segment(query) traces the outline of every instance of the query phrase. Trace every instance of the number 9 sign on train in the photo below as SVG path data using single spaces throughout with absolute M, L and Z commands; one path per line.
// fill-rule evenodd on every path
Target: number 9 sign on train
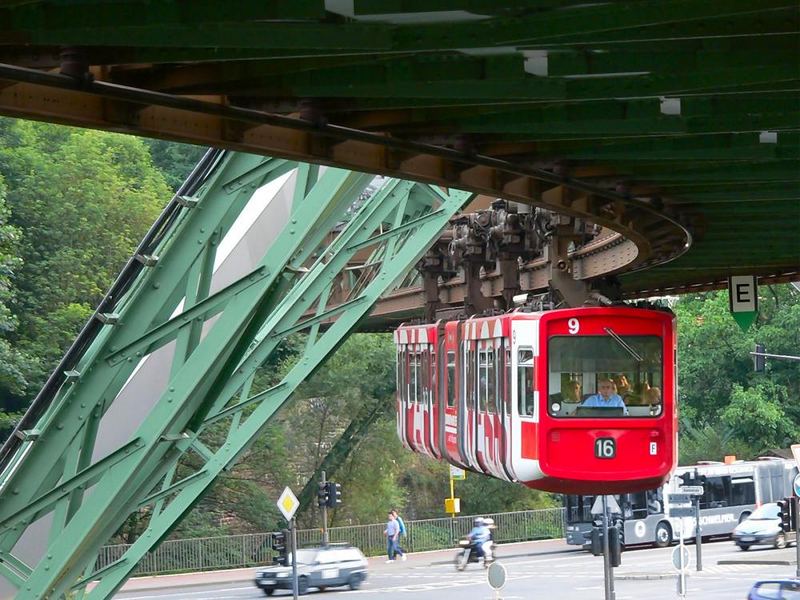
M 398 327 L 394 335 L 397 351 L 397 432 L 405 447 L 460 467 L 541 490 L 565 493 L 622 493 L 655 488 L 666 480 L 676 463 L 677 408 L 675 403 L 676 357 L 675 318 L 669 311 L 622 307 L 586 307 L 536 312 L 517 311 L 494 316 Z

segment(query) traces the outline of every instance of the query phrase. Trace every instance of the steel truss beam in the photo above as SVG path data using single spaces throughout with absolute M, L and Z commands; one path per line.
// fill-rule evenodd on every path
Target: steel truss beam
M 300 383 L 317 368 L 369 311 L 378 297 L 403 277 L 472 194 L 458 191 L 446 192 L 420 184 L 389 180 L 367 198 L 362 194 L 373 176 L 330 168 L 318 176 L 317 168 L 273 159 L 229 153 L 223 154 L 191 198 L 175 198 L 182 205 L 142 271 L 115 307 L 115 317 L 106 321 L 34 426 L 35 432 L 19 443 L 0 476 L 0 575 L 18 589 L 18 599 L 61 598 L 72 591 L 90 599 L 111 597 L 132 572 L 140 558 L 160 542 L 224 470 L 232 467 Z M 258 188 L 293 171 L 296 185 L 291 210 L 282 229 L 255 266 L 235 281 L 220 286 L 213 278 L 217 247 Z M 172 348 L 168 380 L 133 432 L 121 439 L 109 440 L 107 425 L 124 387 L 138 366 Z M 305 353 L 279 384 L 262 390 L 254 389 L 255 373 L 287 337 L 302 330 L 310 331 Z M 97 564 L 98 551 L 133 512 L 149 520 L 146 532 L 113 564 Z M 357 252 L 375 256 L 344 305 L 328 308 L 331 287 Z M 22 546 L 44 530 L 46 539 L 38 539 L 38 559 L 24 561 L 17 556 Z M 89 593 L 84 590 L 90 581 L 99 581 Z M 322 333 L 318 325 L 323 321 L 330 325 Z

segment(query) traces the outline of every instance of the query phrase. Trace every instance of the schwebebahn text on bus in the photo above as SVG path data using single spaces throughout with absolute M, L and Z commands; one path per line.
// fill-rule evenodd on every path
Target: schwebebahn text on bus
M 675 403 L 676 336 L 674 315 L 666 311 L 617 306 L 572 308 L 538 312 L 515 311 L 501 315 L 398 327 L 394 336 L 397 347 L 397 432 L 405 447 L 469 470 L 543 490 L 567 493 L 617 493 L 655 488 L 665 482 L 676 463 L 677 409 Z M 603 388 L 615 388 L 619 399 L 602 397 Z

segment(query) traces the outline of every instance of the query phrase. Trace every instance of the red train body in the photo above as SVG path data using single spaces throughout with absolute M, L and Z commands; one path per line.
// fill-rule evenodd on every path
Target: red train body
M 463 468 L 546 491 L 577 494 L 620 493 L 655 488 L 665 481 L 675 466 L 677 453 L 676 360 L 675 320 L 672 313 L 628 307 L 587 307 L 534 313 L 520 312 L 424 325 L 403 325 L 394 332 L 398 359 L 397 432 L 405 447 Z M 613 380 L 620 400 L 600 398 L 599 387 L 610 388 Z

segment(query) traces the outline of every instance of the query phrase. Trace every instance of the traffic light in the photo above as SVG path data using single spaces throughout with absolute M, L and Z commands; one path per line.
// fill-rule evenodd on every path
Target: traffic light
M 274 560 L 275 564 L 286 566 L 288 564 L 287 557 L 289 548 L 288 547 L 290 538 L 289 531 L 284 529 L 279 532 L 275 532 L 272 534 L 273 538 L 273 549 L 277 554 Z
M 778 508 L 778 517 L 781 523 L 781 528 L 784 532 L 788 532 L 792 530 L 790 507 L 792 500 L 790 499 L 784 499 L 777 502 Z
M 597 526 L 593 526 L 592 530 L 584 534 L 589 538 L 590 544 L 590 551 L 595 556 L 603 556 L 603 542 L 602 544 L 603 533 L 601 528 Z
M 762 355 L 765 353 L 765 349 L 764 345 L 760 344 L 755 344 L 755 353 L 753 357 L 754 361 L 754 371 L 761 373 L 765 372 L 766 362 L 766 357 Z
M 326 504 L 329 508 L 334 508 L 338 505 L 342 503 L 341 496 L 341 484 L 332 482 L 327 482 L 326 487 L 327 485 L 326 495 L 327 493 Z
M 327 484 L 319 481 L 317 494 L 318 500 L 318 506 L 321 508 L 328 505 L 328 501 L 329 497 Z
M 696 471 L 692 471 L 684 474 L 678 477 L 681 486 L 698 486 L 705 487 L 706 481 L 706 475 L 699 475 Z
M 624 529 L 621 524 L 616 524 L 608 528 L 609 536 L 609 551 L 611 566 L 614 567 L 619 567 L 621 564 L 621 556 L 624 546 Z

